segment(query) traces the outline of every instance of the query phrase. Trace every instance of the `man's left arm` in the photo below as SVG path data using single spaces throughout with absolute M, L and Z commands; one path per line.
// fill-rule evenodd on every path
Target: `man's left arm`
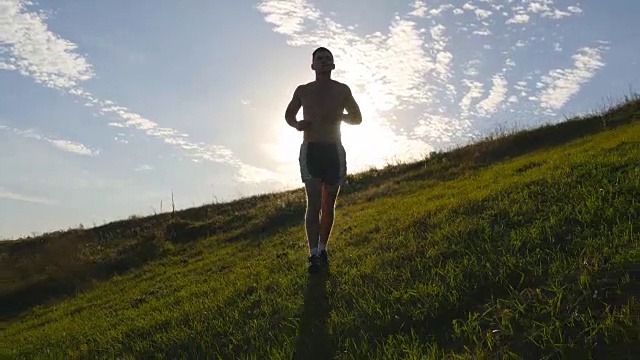
M 349 87 L 345 85 L 346 87 L 346 96 L 344 109 L 345 108 L 348 114 L 342 114 L 341 120 L 349 124 L 356 125 L 360 124 L 362 121 L 362 117 L 360 109 L 357 103 L 354 98 L 352 93 Z

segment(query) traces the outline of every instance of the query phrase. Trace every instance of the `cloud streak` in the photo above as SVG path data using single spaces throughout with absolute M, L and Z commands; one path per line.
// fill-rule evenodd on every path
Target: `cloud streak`
M 477 106 L 479 115 L 482 116 L 486 116 L 495 113 L 506 98 L 507 91 L 507 82 L 502 75 L 497 75 L 493 76 L 492 81 L 493 85 L 487 98 L 481 101 Z
M 526 14 L 517 14 L 515 15 L 506 21 L 506 24 L 524 24 L 530 21 L 530 16 Z
M 605 48 L 604 46 L 597 48 L 585 47 L 578 50 L 576 54 L 572 56 L 575 65 L 571 68 L 551 70 L 548 74 L 542 77 L 541 82 L 544 86 L 539 93 L 538 97 L 540 104 L 543 108 L 557 110 L 561 108 L 580 90 L 581 86 L 587 82 L 595 75 L 596 71 L 604 66 L 602 59 L 602 53 Z
M 171 128 L 162 127 L 157 123 L 111 100 L 99 98 L 80 86 L 84 82 L 93 78 L 95 74 L 91 64 L 82 56 L 76 53 L 78 46 L 48 30 L 45 14 L 28 10 L 29 2 L 20 0 L 0 0 L 0 69 L 17 71 L 22 74 L 45 86 L 67 92 L 83 101 L 85 106 L 95 107 L 98 114 L 115 120 L 108 123 L 109 127 L 132 128 L 184 152 L 195 162 L 207 161 L 227 164 L 236 167 L 239 180 L 245 182 L 259 182 L 269 180 L 278 180 L 278 174 L 246 164 L 239 160 L 230 149 L 223 146 L 191 141 L 188 135 Z M 95 151 L 84 145 L 64 140 L 40 137 L 59 149 L 83 155 L 96 155 Z M 284 28 L 295 28 L 297 24 L 287 23 Z M 28 137 L 37 138 L 34 133 L 22 133 Z M 247 177 L 258 173 L 260 178 Z
M 0 130 L 5 130 L 22 137 L 46 142 L 58 149 L 67 152 L 87 156 L 97 156 L 101 153 L 98 149 L 94 149 L 90 147 L 80 143 L 69 140 L 56 138 L 43 135 L 37 133 L 33 130 L 22 130 L 14 128 L 11 128 L 5 125 L 0 125 Z
M 51 200 L 43 198 L 20 194 L 10 191 L 0 187 L 0 199 L 11 200 L 39 204 L 48 205 L 52 205 L 56 203 Z

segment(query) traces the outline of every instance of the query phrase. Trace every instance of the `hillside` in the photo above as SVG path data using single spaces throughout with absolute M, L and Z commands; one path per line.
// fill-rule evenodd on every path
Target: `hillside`
M 236 201 L 115 222 L 90 229 L 72 229 L 20 240 L 0 242 L 0 273 L 5 280 L 0 285 L 0 358 L 197 358 L 298 358 L 302 359 L 427 358 L 521 358 L 624 359 L 640 352 L 640 129 L 640 99 L 634 97 L 592 116 L 485 139 L 473 145 L 430 156 L 425 160 L 352 175 L 338 202 L 330 247 L 330 274 L 306 275 L 306 245 L 303 225 L 304 193 L 300 190 L 250 197 Z

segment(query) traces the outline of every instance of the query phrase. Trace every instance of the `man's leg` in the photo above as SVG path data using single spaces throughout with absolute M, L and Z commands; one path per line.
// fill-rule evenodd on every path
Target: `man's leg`
M 320 179 L 316 178 L 313 178 L 305 182 L 305 186 L 307 198 L 307 205 L 305 217 L 305 224 L 309 248 L 311 255 L 317 255 L 317 251 L 319 235 L 319 220 L 321 208 L 321 203 L 322 189 Z
M 325 250 L 329 239 L 334 221 L 335 207 L 336 201 L 340 188 L 338 184 L 332 185 L 323 184 L 322 189 L 321 214 L 319 245 L 319 250 Z
M 322 193 L 321 220 L 319 246 L 323 262 L 328 261 L 328 255 L 326 251 L 326 247 L 331 233 L 334 222 L 336 201 L 337 197 L 346 175 L 346 155 L 341 144 L 335 144 L 333 148 L 327 150 L 325 157 L 327 167 L 323 183 Z

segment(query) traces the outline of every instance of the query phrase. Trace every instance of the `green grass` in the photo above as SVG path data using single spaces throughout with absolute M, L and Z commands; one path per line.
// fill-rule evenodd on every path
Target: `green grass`
M 7 358 L 167 358 L 434 359 L 519 358 L 624 359 L 640 352 L 640 205 L 640 102 L 634 98 L 600 114 L 552 126 L 494 137 L 467 147 L 433 155 L 423 161 L 353 175 L 339 200 L 330 248 L 331 273 L 309 277 L 306 273 L 306 246 L 303 227 L 304 195 L 301 190 L 251 197 L 227 204 L 215 204 L 178 212 L 112 223 L 92 229 L 63 231 L 34 238 L 0 243 L 1 271 L 13 280 L 0 289 L 1 316 L 0 355 Z

